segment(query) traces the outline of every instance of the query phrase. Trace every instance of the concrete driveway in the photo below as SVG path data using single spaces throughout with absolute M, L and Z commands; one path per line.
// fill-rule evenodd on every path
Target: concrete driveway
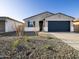
M 65 43 L 69 43 L 67 44 L 69 45 L 76 49 L 77 50 L 79 50 L 79 33 L 71 33 L 67 32 L 69 33 L 65 32 L 57 32 L 53 33 L 47 33 L 53 35 L 58 38 L 65 42 Z

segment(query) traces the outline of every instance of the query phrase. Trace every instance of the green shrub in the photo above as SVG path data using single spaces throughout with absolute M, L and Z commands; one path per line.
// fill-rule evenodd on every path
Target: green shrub
M 23 40 L 26 42 L 30 42 L 30 40 L 28 36 L 25 36 Z
M 53 37 L 46 37 L 49 39 L 53 39 Z
M 14 49 L 20 44 L 20 40 L 16 40 L 12 42 L 12 48 Z
M 44 45 L 43 48 L 51 50 L 49 49 L 52 49 L 51 45 Z

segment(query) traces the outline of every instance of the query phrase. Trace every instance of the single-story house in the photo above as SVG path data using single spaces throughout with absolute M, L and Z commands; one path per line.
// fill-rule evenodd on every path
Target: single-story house
M 52 32 L 73 32 L 74 30 L 73 26 L 73 22 L 72 22 L 75 18 L 71 16 L 65 15 L 67 14 L 59 13 L 54 13 L 56 14 L 46 11 L 48 12 L 44 12 L 30 17 L 23 19 L 25 21 L 26 25 L 24 31 L 39 31 Z
M 0 33 L 8 32 L 12 32 L 16 31 L 15 25 L 16 26 L 17 26 L 23 23 L 21 22 L 16 20 L 9 17 L 0 17 Z

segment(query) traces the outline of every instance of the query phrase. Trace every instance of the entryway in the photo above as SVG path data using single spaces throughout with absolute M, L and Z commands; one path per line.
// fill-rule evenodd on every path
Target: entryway
M 43 21 L 39 21 L 39 31 L 43 31 Z

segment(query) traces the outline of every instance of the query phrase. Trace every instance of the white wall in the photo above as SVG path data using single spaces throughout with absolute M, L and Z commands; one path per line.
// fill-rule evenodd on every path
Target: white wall
M 44 30 L 44 31 L 48 32 L 48 21 L 45 20 L 44 25 L 45 23 Z
M 71 28 L 70 26 L 70 31 L 73 32 L 74 32 L 74 26 L 72 20 L 70 23 Z
M 14 21 L 15 20 L 6 19 L 5 26 L 5 32 L 11 32 L 16 30 L 15 27 L 15 23 L 17 27 L 19 25 L 21 24 L 21 23 Z
M 39 27 L 25 27 L 24 31 L 39 31 Z

